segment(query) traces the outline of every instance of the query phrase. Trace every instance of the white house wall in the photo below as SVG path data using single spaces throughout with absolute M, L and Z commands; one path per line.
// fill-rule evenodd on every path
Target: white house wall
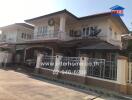
M 107 27 L 108 29 L 107 21 L 106 23 L 107 17 L 105 21 L 104 19 L 106 18 L 97 18 L 95 19 L 94 17 L 93 19 L 83 20 L 82 21 L 73 23 L 66 26 L 66 30 L 68 34 L 70 30 L 70 29 L 77 30 L 81 30 L 81 32 L 84 27 L 89 27 L 96 26 L 100 29 L 102 30 L 101 33 L 98 34 L 98 38 L 99 37 L 104 40 L 107 40 L 107 36 L 108 32 Z
M 31 35 L 31 39 L 33 36 L 33 30 L 31 29 L 29 29 L 25 27 L 20 27 L 17 31 L 17 42 L 23 42 L 30 39 L 25 38 L 22 38 L 22 33 L 28 34 Z
M 22 33 L 28 34 L 31 35 L 31 38 L 33 34 L 33 30 L 22 26 L 21 26 L 16 27 L 15 25 L 15 27 L 11 29 L 9 27 L 7 30 L 3 30 L 2 33 L 1 39 L 3 39 L 0 41 L 12 43 L 14 43 L 18 42 L 16 43 L 21 42 L 25 42 L 26 40 L 30 40 L 26 38 L 22 38 Z
M 34 37 L 36 37 L 38 29 L 38 27 L 47 26 L 48 28 L 48 20 L 51 18 L 53 18 L 55 22 L 54 29 L 55 31 L 59 31 L 61 26 L 60 24 L 60 20 L 62 16 L 64 17 L 66 21 L 65 24 L 65 32 L 60 33 L 62 34 L 61 36 L 61 40 L 67 41 L 70 40 L 74 39 L 76 37 L 71 37 L 69 34 L 71 29 L 77 31 L 75 30 L 80 30 L 82 31 L 85 26 L 85 28 L 90 27 L 92 27 L 97 26 L 99 30 L 100 28 L 101 30 L 101 31 L 98 35 L 97 37 L 101 38 L 101 39 L 106 41 L 114 45 L 122 47 L 121 38 L 122 33 L 126 33 L 122 31 L 125 29 L 121 26 L 121 23 L 119 26 L 119 22 L 116 20 L 117 21 L 113 21 L 111 20 L 115 18 L 110 17 L 112 16 L 96 17 L 91 18 L 93 17 L 91 17 L 87 19 L 78 20 L 73 18 L 68 17 L 63 15 L 58 15 L 60 16 L 51 17 L 47 18 L 43 18 L 35 21 L 33 22 L 34 26 L 35 24 Z M 110 27 L 112 28 L 112 32 L 110 32 Z M 115 33 L 116 31 L 116 35 L 115 37 Z M 41 38 L 43 38 L 42 36 Z M 65 36 L 64 34 L 65 33 Z
M 8 31 L 4 31 L 2 34 L 2 40 L 6 41 L 7 42 L 16 42 L 17 35 L 17 31 L 15 30 L 6 30 Z M 5 37 L 5 38 L 4 39 L 4 37 Z
M 123 35 L 123 31 L 122 31 L 120 26 L 116 25 L 113 21 L 109 19 L 108 21 L 108 25 L 110 25 L 107 27 L 110 28 L 111 26 L 112 30 L 111 32 L 108 28 L 108 38 L 109 36 L 108 41 L 109 42 L 113 44 L 118 46 L 118 44 L 121 48 L 122 47 L 121 38 L 122 33 Z M 115 35 L 115 33 L 116 33 L 116 34 Z

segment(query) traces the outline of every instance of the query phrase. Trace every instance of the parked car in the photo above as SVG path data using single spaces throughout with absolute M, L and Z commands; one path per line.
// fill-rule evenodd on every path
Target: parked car
M 26 62 L 25 62 L 27 66 L 31 67 L 35 67 L 36 65 L 36 59 L 27 59 Z

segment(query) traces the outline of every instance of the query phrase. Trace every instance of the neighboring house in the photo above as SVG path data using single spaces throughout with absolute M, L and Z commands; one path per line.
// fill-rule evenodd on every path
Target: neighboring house
M 57 53 L 61 53 L 65 56 L 78 56 L 83 53 L 85 53 L 90 57 L 103 58 L 111 60 L 116 58 L 115 57 L 121 49 L 122 51 L 122 46 L 121 35 L 126 34 L 128 34 L 128 30 L 124 23 L 123 22 L 120 17 L 113 17 L 110 12 L 106 13 L 97 14 L 89 16 L 81 17 L 77 17 L 68 11 L 67 10 L 63 10 L 57 12 L 46 15 L 31 19 L 27 20 L 25 20 L 26 22 L 31 24 L 35 26 L 34 31 L 33 39 L 27 41 L 22 45 L 27 45 L 28 50 L 27 48 L 25 51 L 25 56 L 27 53 L 27 57 L 25 59 L 35 58 L 33 57 L 34 55 L 36 59 L 36 55 L 38 52 L 42 52 L 48 55 L 56 55 Z M 112 58 L 113 56 L 114 54 L 114 58 Z
M 124 49 L 128 50 L 127 51 L 127 54 L 129 50 L 130 52 L 132 49 L 132 32 L 130 30 L 129 34 L 126 34 L 122 35 L 122 40 Z
M 14 43 L 25 42 L 23 41 L 28 40 L 32 38 L 33 32 L 34 27 L 30 25 L 23 23 L 17 23 L 3 27 L 0 28 L 0 29 L 2 32 L 1 36 L 1 40 L 0 41 L 3 42 L 10 43 Z
M 23 62 L 23 52 L 20 51 L 21 48 L 23 48 L 23 46 L 15 47 L 16 43 L 22 43 L 27 40 L 30 40 L 32 38 L 33 32 L 34 27 L 28 24 L 24 23 L 16 23 L 14 24 L 2 27 L 0 27 L 0 29 L 2 32 L 0 36 L 0 52 L 2 52 L 2 54 L 6 51 L 12 53 L 12 54 L 16 54 L 16 60 L 12 60 L 15 61 L 20 62 L 22 60 Z M 19 53 L 17 56 L 18 51 Z M 21 57 L 20 55 L 21 53 Z M 13 59 L 15 59 L 14 57 Z

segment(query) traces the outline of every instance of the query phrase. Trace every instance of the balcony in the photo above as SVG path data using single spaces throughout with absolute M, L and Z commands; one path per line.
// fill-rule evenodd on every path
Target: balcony
M 34 34 L 34 37 L 30 40 L 49 40 L 60 39 L 60 35 L 61 35 L 59 31 L 49 31 L 46 33 L 41 33 L 37 34 L 39 33 Z

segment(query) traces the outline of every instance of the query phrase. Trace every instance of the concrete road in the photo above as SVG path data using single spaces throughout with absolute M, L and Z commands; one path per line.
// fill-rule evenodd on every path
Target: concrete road
M 99 95 L 94 93 L 88 92 L 83 92 L 79 90 L 73 89 L 75 88 L 66 87 L 63 85 L 56 83 L 52 82 L 52 83 L 45 80 L 39 80 L 22 73 L 13 71 L 14 70 L 8 70 L 8 71 L 0 69 L 0 100 L 118 100 L 114 98 L 104 97 L 96 97 Z M 94 98 L 96 99 L 91 99 Z

